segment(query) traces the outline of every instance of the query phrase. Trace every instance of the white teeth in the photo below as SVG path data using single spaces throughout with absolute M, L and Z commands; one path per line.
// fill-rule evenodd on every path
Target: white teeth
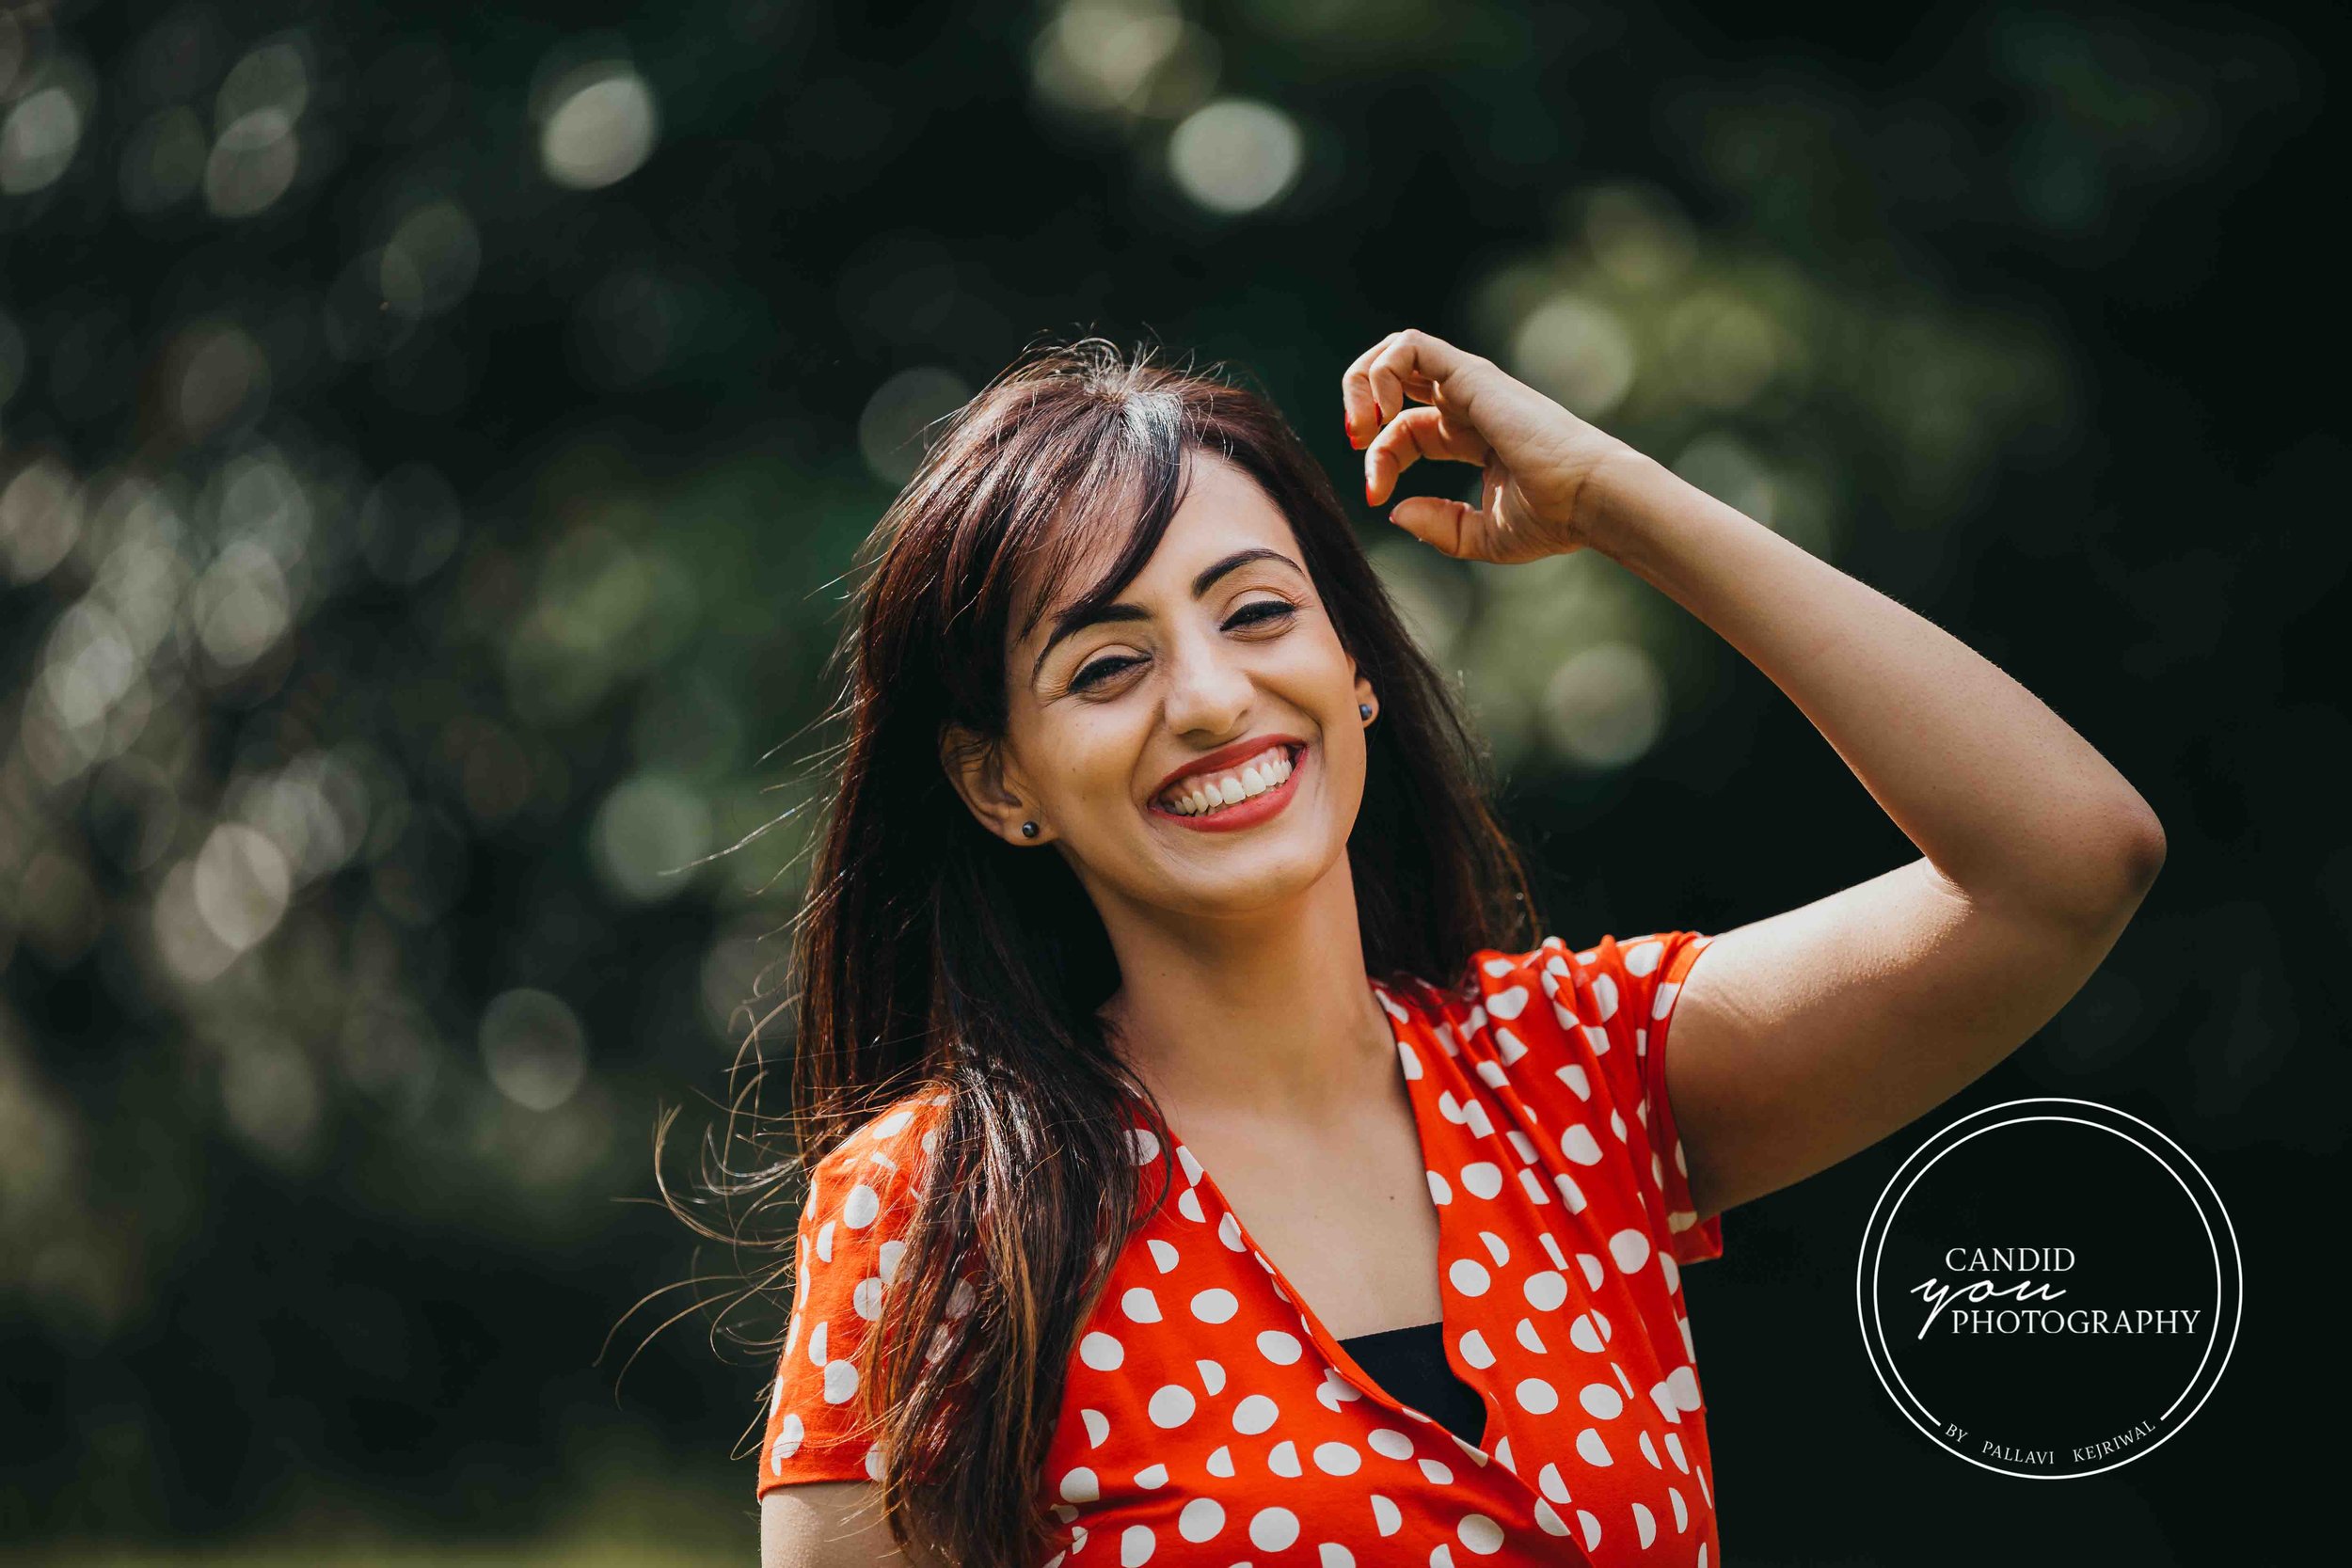
M 1295 768 L 1286 750 L 1278 746 L 1246 762 L 1239 768 L 1207 778 L 1186 781 L 1180 793 L 1162 798 L 1162 804 L 1177 814 L 1198 816 L 1263 793 L 1289 779 Z

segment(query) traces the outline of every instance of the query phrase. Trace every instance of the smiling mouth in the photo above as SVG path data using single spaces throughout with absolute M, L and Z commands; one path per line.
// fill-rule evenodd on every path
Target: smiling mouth
M 1152 800 L 1153 810 L 1192 820 L 1212 819 L 1271 792 L 1279 791 L 1291 780 L 1305 746 L 1284 743 L 1269 747 L 1267 752 L 1242 764 L 1188 777 Z

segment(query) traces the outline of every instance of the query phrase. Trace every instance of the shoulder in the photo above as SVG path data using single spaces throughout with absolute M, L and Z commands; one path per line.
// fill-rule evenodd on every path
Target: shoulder
M 1539 994 L 1574 1018 L 1562 1017 L 1563 1023 L 1609 1024 L 1622 1016 L 1637 1026 L 1667 1011 L 1683 974 L 1713 938 L 1693 931 L 1668 930 L 1622 939 L 1609 933 L 1581 948 L 1553 934 L 1530 949 L 1482 948 L 1470 956 L 1458 989 L 1466 1003 L 1483 1007 L 1488 1016 L 1507 1021 Z
M 820 1232 L 828 1243 L 835 1227 L 861 1233 L 887 1221 L 902 1224 L 921 1184 L 921 1173 L 933 1152 L 948 1098 L 944 1091 L 926 1089 L 886 1104 L 810 1164 L 803 1228 Z

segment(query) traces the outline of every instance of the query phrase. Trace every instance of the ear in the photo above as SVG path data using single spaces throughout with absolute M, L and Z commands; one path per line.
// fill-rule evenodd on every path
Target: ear
M 944 725 L 940 736 L 940 761 L 952 787 L 985 831 L 1009 842 L 1025 847 L 1041 844 L 1054 836 L 1049 826 L 1040 819 L 1040 835 L 1031 839 L 1020 832 L 1023 821 L 1039 819 L 1014 780 L 1009 779 L 1000 742 L 984 736 L 961 724 Z

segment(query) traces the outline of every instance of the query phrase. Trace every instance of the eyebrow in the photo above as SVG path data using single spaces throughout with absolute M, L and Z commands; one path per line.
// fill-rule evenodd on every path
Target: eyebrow
M 1057 618 L 1051 634 L 1032 663 L 1032 685 L 1053 648 L 1066 638 L 1096 624 L 1150 620 L 1150 612 L 1143 607 L 1121 601 L 1100 605 L 1073 607 Z M 1303 571 L 1289 557 L 1271 547 L 1256 546 L 1236 551 L 1203 569 L 1191 582 L 1191 596 L 1198 600 L 1224 577 L 1244 566 L 1259 561 L 1277 562 L 1304 577 Z

